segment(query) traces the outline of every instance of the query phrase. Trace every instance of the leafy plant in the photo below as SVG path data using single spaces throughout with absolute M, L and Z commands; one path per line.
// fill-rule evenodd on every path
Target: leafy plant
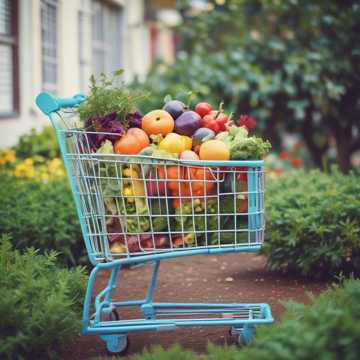
M 342 272 L 348 274 L 352 272 L 360 274 L 360 198 L 355 195 L 360 193 L 360 185 L 358 175 L 353 173 L 346 176 L 333 169 L 332 173 L 328 174 L 315 170 L 307 172 L 300 170 L 296 172 L 285 174 L 277 180 L 269 181 L 267 185 L 267 196 L 266 209 L 267 219 L 266 238 L 264 251 L 268 256 L 268 265 L 271 270 L 280 270 L 286 272 L 296 272 L 311 277 L 334 276 Z
M 194 360 L 198 358 L 193 352 L 187 351 L 183 349 L 178 345 L 173 345 L 168 351 L 164 351 L 163 347 L 157 346 L 153 347 L 150 351 L 145 351 L 140 355 L 134 356 L 132 360 L 170 360 L 174 359 L 181 360 Z
M 28 133 L 21 136 L 20 137 L 18 142 L 14 149 L 16 152 L 16 156 L 21 159 L 24 159 L 36 156 L 40 156 L 48 159 L 52 159 L 60 157 L 60 151 L 58 143 L 55 132 L 52 127 L 48 126 L 39 131 L 33 129 Z
M 266 359 L 270 360 L 295 359 L 312 359 L 315 353 L 319 359 L 357 359 L 360 355 L 360 350 L 358 340 L 360 336 L 360 305 L 358 301 L 360 294 L 360 280 L 349 280 L 342 286 L 335 285 L 317 298 L 311 297 L 313 304 L 307 305 L 290 302 L 286 302 L 287 312 L 281 323 L 268 327 L 259 328 L 254 346 L 240 353 L 239 359 Z
M 35 180 L 16 178 L 10 176 L 0 175 L 1 184 L 0 191 L 1 204 L 0 211 L 0 230 L 11 235 L 13 245 L 18 249 L 23 249 L 29 246 L 33 246 L 43 252 L 55 249 L 59 254 L 58 259 L 61 263 L 72 266 L 86 263 L 85 251 L 77 215 L 71 193 L 66 180 L 62 178 L 45 183 Z
M 116 113 L 117 119 L 124 127 L 125 129 L 128 128 L 128 121 L 127 114 L 136 110 L 136 105 L 138 101 L 144 98 L 144 93 L 129 89 L 122 81 L 118 80 L 124 71 L 119 70 L 114 73 L 112 78 L 108 78 L 105 74 L 101 74 L 97 81 L 93 74 L 90 79 L 90 93 L 85 102 L 79 105 L 77 108 L 80 118 L 87 126 L 91 125 L 91 120 L 94 119 L 105 116 L 112 113 Z
M 37 251 L 32 248 L 27 249 L 23 254 L 11 248 L 10 241 L 7 236 L 1 236 L 0 241 L 0 291 L 2 295 L 0 299 L 0 358 L 5 359 L 40 359 L 57 358 L 57 350 L 61 344 L 66 343 L 79 332 L 81 326 L 80 317 L 83 297 L 85 292 L 86 278 L 84 270 L 80 268 L 69 270 L 56 267 L 56 252 L 51 252 L 46 255 L 39 255 Z

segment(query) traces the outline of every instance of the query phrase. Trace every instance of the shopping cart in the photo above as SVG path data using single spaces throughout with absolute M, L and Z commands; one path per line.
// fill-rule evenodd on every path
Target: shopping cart
M 166 158 L 158 158 L 142 155 L 133 156 L 92 152 L 93 135 L 99 134 L 81 128 L 74 106 L 86 101 L 84 96 L 78 95 L 71 98 L 57 98 L 45 92 L 38 94 L 36 104 L 49 117 L 56 132 L 75 202 L 86 247 L 90 261 L 94 266 L 89 278 L 83 309 L 83 334 L 98 334 L 106 343 L 109 352 L 118 353 L 125 351 L 128 345 L 128 333 L 139 331 L 158 331 L 197 326 L 231 326 L 231 332 L 241 344 L 250 344 L 256 324 L 268 324 L 274 322 L 268 304 L 168 303 L 154 303 L 153 299 L 160 262 L 164 259 L 197 255 L 211 255 L 238 252 L 254 253 L 260 250 L 264 237 L 264 173 L 262 161 L 188 161 Z M 153 270 L 145 299 L 124 301 L 115 301 L 113 294 L 121 268 L 125 265 L 144 264 L 153 263 Z M 107 286 L 92 298 L 94 283 L 98 272 L 106 269 L 111 270 Z M 138 307 L 144 316 L 140 319 L 121 319 L 118 310 L 127 307 Z

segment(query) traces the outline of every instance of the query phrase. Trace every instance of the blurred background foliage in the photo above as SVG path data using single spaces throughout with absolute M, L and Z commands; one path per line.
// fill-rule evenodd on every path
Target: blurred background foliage
M 153 68 L 144 82 L 135 81 L 133 85 L 151 90 L 152 94 L 142 108 L 143 112 L 162 106 L 164 96 L 169 93 L 176 98 L 187 101 L 189 92 L 193 92 L 192 103 L 202 99 L 216 105 L 223 99 L 228 111 L 233 111 L 237 114 L 249 113 L 258 119 L 258 130 L 273 143 L 274 148 L 280 151 L 283 145 L 284 133 L 296 135 L 305 145 L 315 166 L 323 168 L 336 161 L 342 171 L 346 172 L 358 162 L 360 143 L 360 2 L 354 0 L 334 1 L 319 0 L 315 2 L 310 0 L 254 0 L 198 1 L 182 0 L 177 3 L 183 20 L 178 29 L 177 58 L 174 64 L 168 65 L 159 62 Z M 195 7 L 194 3 L 202 3 L 200 10 Z

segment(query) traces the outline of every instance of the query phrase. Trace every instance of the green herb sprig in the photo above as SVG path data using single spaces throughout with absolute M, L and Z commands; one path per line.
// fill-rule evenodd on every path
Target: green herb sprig
M 87 128 L 90 124 L 90 119 L 104 116 L 110 113 L 116 112 L 118 121 L 123 125 L 125 129 L 128 128 L 128 121 L 126 117 L 127 114 L 135 110 L 139 101 L 146 98 L 149 94 L 136 91 L 125 86 L 124 82 L 120 80 L 123 70 L 118 70 L 113 73 L 111 78 L 110 78 L 102 72 L 98 80 L 93 74 L 90 78 L 90 93 L 85 102 L 79 105 L 77 109 L 81 119 Z

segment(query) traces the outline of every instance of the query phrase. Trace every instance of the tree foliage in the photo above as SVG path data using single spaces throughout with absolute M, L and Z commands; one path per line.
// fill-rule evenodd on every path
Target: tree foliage
M 351 155 L 360 149 L 360 4 L 353 0 L 338 1 L 284 0 L 229 0 L 218 6 L 215 1 L 206 1 L 211 10 L 195 13 L 189 1 L 184 0 L 179 3 L 184 22 L 179 29 L 180 45 L 176 63 L 170 66 L 158 65 L 150 73 L 145 85 L 153 93 L 151 106 L 161 105 L 163 96 L 168 92 L 181 98 L 184 93 L 191 91 L 195 94 L 194 100 L 205 99 L 215 104 L 223 99 L 229 110 L 241 113 L 249 113 L 257 117 L 260 126 L 264 133 L 275 145 L 279 145 L 282 131 L 298 132 L 302 135 L 316 165 L 322 166 L 332 138 L 335 142 L 339 167 L 344 171 L 349 171 Z

